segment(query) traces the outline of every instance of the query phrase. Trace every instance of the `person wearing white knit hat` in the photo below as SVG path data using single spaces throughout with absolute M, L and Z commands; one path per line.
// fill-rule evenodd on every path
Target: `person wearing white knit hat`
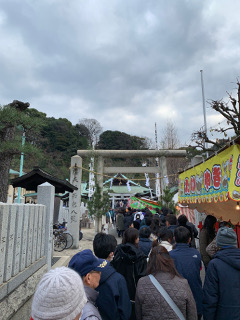
M 32 316 L 31 320 L 79 320 L 81 315 L 82 310 L 87 301 L 81 277 L 74 271 L 69 268 L 62 267 L 51 270 L 43 276 L 38 285 L 33 298 L 32 307 Z

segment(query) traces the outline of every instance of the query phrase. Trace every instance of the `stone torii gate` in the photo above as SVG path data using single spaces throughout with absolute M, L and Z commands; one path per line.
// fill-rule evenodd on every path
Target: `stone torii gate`
M 102 192 L 103 189 L 103 174 L 126 173 L 158 173 L 162 176 L 167 176 L 167 166 L 166 159 L 167 157 L 176 158 L 181 158 L 186 157 L 186 150 L 78 150 L 76 156 L 71 157 L 71 169 L 70 182 L 79 188 L 70 195 L 69 204 L 70 221 L 68 221 L 68 229 L 73 236 L 74 241 L 73 244 L 73 248 L 78 248 L 79 226 L 80 213 L 81 195 L 82 160 L 82 158 L 93 157 L 97 160 L 97 182 Z M 108 167 L 104 166 L 104 158 L 159 158 L 159 167 Z M 165 189 L 165 179 L 160 179 L 161 189 Z

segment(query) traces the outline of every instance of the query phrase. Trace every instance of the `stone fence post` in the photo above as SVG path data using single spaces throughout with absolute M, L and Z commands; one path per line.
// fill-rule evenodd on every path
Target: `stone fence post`
M 37 191 L 38 196 L 37 197 L 37 202 L 38 204 L 42 204 L 46 206 L 46 210 L 45 231 L 45 253 L 47 260 L 48 270 L 52 269 L 51 268 L 52 253 L 53 247 L 53 219 L 54 203 L 55 191 L 55 187 L 50 184 L 47 182 L 44 183 L 38 186 Z

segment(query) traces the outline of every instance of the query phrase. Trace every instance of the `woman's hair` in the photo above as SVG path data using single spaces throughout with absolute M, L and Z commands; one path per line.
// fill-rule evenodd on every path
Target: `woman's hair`
M 206 217 L 204 222 L 203 229 L 206 229 L 208 231 L 209 235 L 211 235 L 213 237 L 215 236 L 215 232 L 214 225 L 217 221 L 216 217 L 215 217 L 211 215 L 207 215 L 207 217 Z
M 150 228 L 153 234 L 158 236 L 158 234 L 160 227 L 160 221 L 161 221 L 159 216 L 155 215 L 157 216 L 154 215 L 151 222 Z
M 139 230 L 140 226 L 140 224 L 139 220 L 135 220 L 134 222 L 133 220 L 133 227 L 138 230 Z
M 155 275 L 160 272 L 170 273 L 172 275 L 172 279 L 175 276 L 181 277 L 177 271 L 175 267 L 173 259 L 170 256 L 166 248 L 160 245 L 155 247 L 151 251 L 147 267 L 147 272 L 146 270 L 147 275 L 151 274 Z
M 159 244 L 158 240 L 153 240 L 152 243 L 152 249 L 157 246 L 159 246 Z
M 151 211 L 147 208 L 145 208 L 145 217 L 151 217 L 151 219 L 153 215 Z
M 139 231 L 137 229 L 133 228 L 130 228 L 126 229 L 123 235 L 122 244 L 130 243 L 136 245 L 134 246 L 138 247 L 135 242 L 138 237 L 139 239 Z

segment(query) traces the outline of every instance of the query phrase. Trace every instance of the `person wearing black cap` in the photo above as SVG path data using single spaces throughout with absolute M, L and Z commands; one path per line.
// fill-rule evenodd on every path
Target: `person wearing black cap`
M 101 275 L 101 271 L 107 266 L 107 261 L 103 259 L 100 259 L 93 255 L 92 251 L 89 248 L 80 252 L 73 256 L 69 263 L 69 267 L 78 273 L 82 278 L 87 299 L 87 303 L 83 309 L 82 313 L 81 320 L 102 320 L 99 312 L 96 306 L 96 301 L 99 293 L 95 290 L 99 285 Z
M 240 319 L 240 302 L 239 298 L 240 292 L 240 251 L 237 245 L 237 236 L 234 230 L 225 226 L 219 229 L 216 238 L 216 246 L 220 249 L 214 256 L 208 265 L 203 291 L 203 313 L 204 319 L 211 320 L 223 320 L 227 319 L 235 320 Z

